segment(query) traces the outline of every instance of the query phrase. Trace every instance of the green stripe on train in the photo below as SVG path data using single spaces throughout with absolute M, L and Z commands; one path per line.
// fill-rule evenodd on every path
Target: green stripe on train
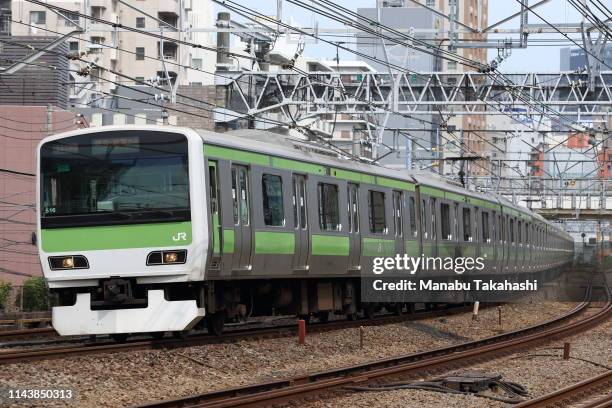
M 331 168 L 330 174 L 335 177 L 346 180 L 360 183 L 375 184 L 375 177 L 371 175 L 363 173 L 346 170 L 339 169 L 335 168 Z
M 349 256 L 349 236 L 327 235 L 319 235 L 313 234 L 311 237 L 311 251 L 312 255 L 321 255 L 344 256 Z
M 48 229 L 42 229 L 41 234 L 42 249 L 46 252 L 70 252 L 96 250 L 106 250 L 113 249 L 174 247 L 187 245 L 192 242 L 191 222 L 177 222 L 173 223 L 162 223 L 127 225 Z M 186 234 L 182 240 L 181 232 Z
M 393 256 L 396 254 L 395 245 L 395 240 L 384 239 L 380 238 L 373 238 L 363 237 L 362 242 L 362 256 L 371 256 L 375 257 L 380 256 Z
M 269 156 L 262 154 L 227 148 L 211 145 L 204 145 L 204 152 L 207 156 L 219 158 L 227 160 L 256 164 L 264 166 L 270 166 L 270 160 Z
M 272 167 L 300 172 L 316 174 L 321 175 L 326 175 L 326 169 L 324 166 L 287 159 L 276 157 L 271 157 L 272 163 Z
M 257 231 L 255 233 L 255 254 L 293 254 L 295 251 L 295 233 L 291 232 L 279 232 Z
M 223 232 L 223 253 L 234 253 L 235 239 L 235 231 L 232 229 L 224 229 Z

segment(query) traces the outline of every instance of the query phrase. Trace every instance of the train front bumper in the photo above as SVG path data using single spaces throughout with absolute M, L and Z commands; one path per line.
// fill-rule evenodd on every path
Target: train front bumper
M 91 310 L 89 293 L 78 293 L 76 303 L 72 306 L 66 306 L 52 307 L 52 323 L 55 330 L 61 335 L 78 335 L 124 333 L 133 333 L 188 330 L 204 317 L 205 313 L 204 308 L 198 308 L 195 300 L 168 301 L 164 299 L 164 290 L 148 290 L 148 304 L 146 308 L 117 309 L 109 310 Z

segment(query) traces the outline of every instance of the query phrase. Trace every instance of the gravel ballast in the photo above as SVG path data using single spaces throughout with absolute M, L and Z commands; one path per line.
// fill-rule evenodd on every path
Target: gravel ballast
M 541 301 L 502 305 L 502 328 L 498 323 L 498 307 L 481 309 L 478 322 L 472 321 L 470 313 L 418 321 L 380 326 L 364 327 L 364 349 L 359 349 L 359 329 L 353 328 L 307 335 L 306 345 L 299 346 L 295 337 L 241 341 L 237 343 L 206 345 L 176 349 L 123 352 L 7 365 L 0 371 L 0 387 L 17 389 L 69 388 L 75 390 L 76 398 L 71 401 L 40 401 L 31 406 L 117 407 L 176 397 L 277 378 L 282 378 L 349 365 L 371 360 L 416 352 L 489 336 L 544 321 L 569 311 L 576 304 Z M 363 400 L 365 394 L 360 394 L 356 399 Z M 369 394 L 367 398 L 379 398 L 373 394 Z M 423 393 L 412 391 L 410 395 Z M 530 365 L 534 365 L 541 360 L 536 360 Z

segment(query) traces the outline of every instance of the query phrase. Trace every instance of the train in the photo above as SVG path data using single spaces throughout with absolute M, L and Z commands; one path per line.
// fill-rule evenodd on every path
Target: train
M 60 335 L 109 334 L 120 340 L 130 333 L 183 333 L 201 325 L 220 335 L 226 323 L 254 316 L 289 315 L 327 320 L 331 314 L 353 319 L 381 308 L 406 310 L 410 303 L 372 304 L 361 299 L 361 278 L 372 271 L 372 258 L 400 254 L 448 257 L 485 256 L 485 275 L 531 275 L 560 269 L 573 258 L 573 241 L 569 235 L 534 212 L 493 195 L 468 190 L 429 173 L 397 170 L 345 158 L 322 145 L 260 130 L 243 129 L 222 133 L 180 127 L 125 125 L 81 129 L 47 137 L 40 142 L 37 152 L 37 225 L 36 242 L 46 282 L 58 301 L 52 310 L 52 325 Z

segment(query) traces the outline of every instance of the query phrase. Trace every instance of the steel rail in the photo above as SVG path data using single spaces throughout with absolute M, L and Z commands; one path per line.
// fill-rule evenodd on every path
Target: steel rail
M 533 399 L 514 405 L 517 408 L 541 408 L 557 406 L 561 403 L 565 403 L 565 401 L 584 400 L 584 396 L 599 390 L 609 391 L 604 397 L 588 402 L 584 405 L 580 405 L 581 408 L 593 408 L 603 406 L 608 406 L 612 405 L 612 393 L 609 392 L 612 390 L 612 369 L 601 374 L 587 379 Z

